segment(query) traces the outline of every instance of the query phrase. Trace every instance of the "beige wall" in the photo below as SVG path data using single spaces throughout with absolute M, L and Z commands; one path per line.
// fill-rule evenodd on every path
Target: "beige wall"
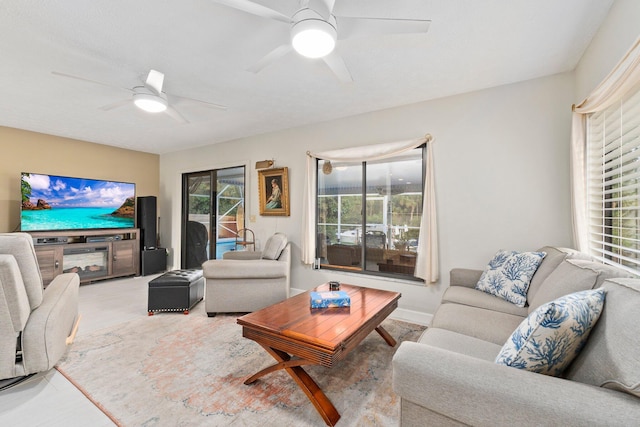
M 0 232 L 10 232 L 18 229 L 20 213 L 20 172 L 28 172 L 97 179 L 104 179 L 135 183 L 137 196 L 159 195 L 159 155 L 123 149 L 66 138 L 48 135 L 5 127 L 0 127 Z

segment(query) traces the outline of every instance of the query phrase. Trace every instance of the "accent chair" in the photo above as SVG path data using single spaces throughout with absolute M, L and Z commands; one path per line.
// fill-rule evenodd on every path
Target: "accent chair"
M 65 353 L 68 345 L 73 341 L 79 320 L 78 305 L 79 277 L 77 273 L 60 273 L 45 289 L 39 268 L 31 236 L 26 233 L 2 233 L 0 237 L 0 332 L 0 379 L 19 378 L 51 369 Z
M 235 312 L 252 312 L 281 301 L 289 297 L 290 281 L 291 250 L 286 235 L 280 233 L 276 233 L 267 240 L 263 251 L 228 251 L 223 254 L 223 259 L 209 260 L 202 264 L 203 272 L 205 279 L 205 308 L 208 316 L 213 317 L 216 313 Z

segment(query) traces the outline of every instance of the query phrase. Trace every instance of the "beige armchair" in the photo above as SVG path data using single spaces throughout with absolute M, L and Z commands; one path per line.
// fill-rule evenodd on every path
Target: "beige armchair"
M 205 261 L 202 266 L 205 279 L 205 308 L 208 316 L 213 317 L 216 313 L 233 312 L 252 312 L 281 301 L 289 297 L 290 279 L 291 249 L 286 236 L 281 233 L 276 233 L 268 239 L 263 251 L 230 251 L 223 254 L 223 259 Z
M 76 273 L 67 273 L 59 275 L 44 289 L 31 236 L 25 233 L 0 233 L 0 286 L 2 290 L 0 294 L 0 379 L 6 379 L 24 377 L 34 373 L 46 371 L 52 368 L 64 354 L 77 329 L 79 277 Z

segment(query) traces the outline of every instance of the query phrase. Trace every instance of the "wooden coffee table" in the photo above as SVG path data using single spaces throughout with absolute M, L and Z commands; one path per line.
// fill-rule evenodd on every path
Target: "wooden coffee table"
M 243 336 L 257 342 L 276 360 L 275 364 L 266 368 L 247 378 L 244 383 L 251 384 L 264 375 L 284 368 L 308 397 L 327 424 L 333 426 L 340 418 L 338 411 L 316 383 L 301 366 L 306 365 L 317 365 L 331 367 L 341 360 L 371 332 L 375 329 L 390 346 L 395 346 L 396 342 L 380 324 L 396 308 L 400 293 L 341 284 L 341 289 L 350 295 L 351 307 L 336 308 L 311 309 L 309 291 L 258 311 L 240 317 L 237 321 L 243 328 Z M 316 287 L 316 291 L 328 291 L 328 283 Z

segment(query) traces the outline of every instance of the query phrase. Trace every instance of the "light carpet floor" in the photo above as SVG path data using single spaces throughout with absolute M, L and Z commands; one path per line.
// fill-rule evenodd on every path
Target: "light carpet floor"
M 58 365 L 58 369 L 119 424 L 125 426 L 224 426 L 228 425 L 249 426 L 291 425 L 302 426 L 324 426 L 324 422 L 311 403 L 286 372 L 280 371 L 267 375 L 251 385 L 243 385 L 244 379 L 273 363 L 273 359 L 255 342 L 242 337 L 241 327 L 236 323 L 237 315 L 220 315 L 209 319 L 204 312 L 204 304 L 200 302 L 188 316 L 178 313 L 162 313 L 113 326 L 78 337 L 67 355 Z M 304 367 L 333 403 L 341 415 L 338 426 L 398 426 L 399 399 L 393 392 L 391 386 L 392 375 L 391 360 L 396 348 L 389 347 L 375 331 L 334 368 L 311 366 Z M 424 330 L 423 326 L 387 319 L 382 324 L 398 342 L 415 341 Z

